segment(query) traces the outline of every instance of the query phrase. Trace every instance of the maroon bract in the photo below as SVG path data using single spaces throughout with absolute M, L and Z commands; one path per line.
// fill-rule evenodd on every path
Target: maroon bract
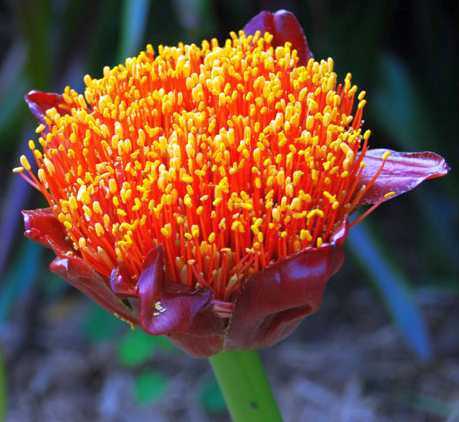
M 287 337 L 305 317 L 318 310 L 328 279 L 340 269 L 344 259 L 343 245 L 349 229 L 385 201 L 415 188 L 423 181 L 443 176 L 449 171 L 444 159 L 433 152 L 403 153 L 382 149 L 367 149 L 370 132 L 361 130 L 365 92 L 358 94 L 349 77 L 338 83 L 331 59 L 315 62 L 299 22 L 290 11 L 261 12 L 246 25 L 245 34 L 234 35 L 221 47 L 214 41 L 192 46 L 164 47 L 155 56 L 152 47 L 113 69 L 105 69 L 101 80 L 85 76 L 85 97 L 67 87 L 62 95 L 34 91 L 25 96 L 30 109 L 42 123 L 39 127 L 41 150 L 29 143 L 38 168 L 36 175 L 25 156 L 16 171 L 43 193 L 51 208 L 24 211 L 25 236 L 53 249 L 56 255 L 50 269 L 116 316 L 154 335 L 166 335 L 193 356 L 210 356 L 224 350 L 265 348 Z M 364 204 L 374 204 L 350 224 L 351 213 Z
M 283 46 L 286 42 L 290 42 L 296 50 L 300 59 L 300 64 L 306 65 L 308 61 L 313 55 L 310 49 L 302 27 L 294 14 L 285 10 L 280 10 L 274 13 L 263 11 L 254 17 L 245 25 L 244 30 L 245 34 L 254 34 L 257 30 L 263 33 L 267 32 L 273 34 L 273 46 Z
M 449 169 L 447 164 L 444 158 L 437 154 L 432 152 L 402 152 L 390 151 L 390 156 L 386 161 L 380 173 L 370 188 L 361 200 L 360 204 L 372 204 L 377 203 L 383 199 L 391 199 L 413 189 L 426 180 L 430 180 L 445 176 Z M 383 154 L 389 150 L 379 149 L 368 150 L 365 156 L 365 166 L 362 173 L 360 181 L 362 185 L 368 184 L 381 167 Z M 384 198 L 384 194 L 389 190 L 394 193 L 388 198 Z
M 47 110 L 54 108 L 61 114 L 65 114 L 69 109 L 66 105 L 62 95 L 55 93 L 51 93 L 39 91 L 34 91 L 29 92 L 25 97 L 25 100 L 29 108 L 33 114 L 39 121 L 43 123 L 45 122 L 44 118 Z

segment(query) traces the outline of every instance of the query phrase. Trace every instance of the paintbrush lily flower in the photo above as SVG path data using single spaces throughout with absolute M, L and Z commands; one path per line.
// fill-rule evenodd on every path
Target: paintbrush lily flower
M 335 74 L 333 59 L 314 61 L 302 28 L 293 14 L 285 11 L 259 13 L 238 33 L 232 33 L 222 46 L 215 39 L 196 45 L 160 46 L 155 54 L 152 46 L 114 68 L 104 68 L 102 78 L 84 77 L 85 89 L 82 95 L 67 87 L 62 94 L 31 91 L 25 99 L 40 123 L 36 130 L 38 139 L 29 142 L 34 165 L 23 155 L 15 171 L 42 193 L 50 207 L 23 211 L 26 236 L 52 249 L 56 255 L 49 268 L 122 320 L 153 335 L 166 335 L 193 356 L 210 356 L 223 350 L 260 348 L 275 344 L 290 334 L 305 317 L 318 310 L 327 281 L 339 270 L 344 260 L 343 246 L 349 229 L 385 201 L 411 190 L 424 181 L 446 175 L 448 168 L 443 157 L 431 152 L 403 153 L 369 147 L 370 131 L 362 128 L 366 93 L 353 84 L 350 73 L 341 79 Z M 372 205 L 352 223 L 349 217 L 360 205 Z

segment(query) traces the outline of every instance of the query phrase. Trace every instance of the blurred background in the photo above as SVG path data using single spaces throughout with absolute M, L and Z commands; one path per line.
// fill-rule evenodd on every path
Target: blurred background
M 372 147 L 384 146 L 402 150 L 432 150 L 446 156 L 453 170 L 447 178 L 426 184 L 401 199 L 382 206 L 365 224 L 354 229 L 348 243 L 348 259 L 342 271 L 330 282 L 321 311 L 304 322 L 292 337 L 262 354 L 287 421 L 459 421 L 459 179 L 456 170 L 459 166 L 458 120 L 459 8 L 457 2 L 419 0 L 374 2 L 322 0 L 299 1 L 199 0 L 149 1 L 3 0 L 0 4 L 0 149 L 1 153 L 0 230 L 0 421 L 5 412 L 7 421 L 141 421 L 146 420 L 229 421 L 223 401 L 206 360 L 192 360 L 162 338 L 149 337 L 137 331 L 131 331 L 47 271 L 51 254 L 22 237 L 21 209 L 43 206 L 42 200 L 22 180 L 11 173 L 34 130 L 35 123 L 22 98 L 29 89 L 61 92 L 66 84 L 80 90 L 84 73 L 100 76 L 103 65 L 115 65 L 147 44 L 190 42 L 212 37 L 223 40 L 230 30 L 236 30 L 260 10 L 285 8 L 294 11 L 303 25 L 316 58 L 334 57 L 339 76 L 351 71 L 357 84 L 369 93 L 365 127 L 373 129 Z

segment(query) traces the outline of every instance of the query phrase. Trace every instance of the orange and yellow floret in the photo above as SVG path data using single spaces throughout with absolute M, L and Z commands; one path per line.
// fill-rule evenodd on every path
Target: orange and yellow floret
M 139 275 L 145 258 L 154 246 L 164 247 L 168 280 L 212 289 L 218 298 L 228 298 L 244 277 L 307 247 L 318 247 L 329 240 L 337 226 L 354 210 L 365 190 L 358 183 L 370 132 L 361 130 L 365 91 L 358 93 L 349 73 L 342 83 L 338 83 L 332 59 L 318 62 L 311 59 L 306 66 L 299 66 L 297 53 L 289 43 L 274 49 L 271 34 L 247 36 L 240 32 L 220 46 L 216 40 L 204 41 L 201 46 L 180 44 L 176 47 L 160 47 L 156 55 L 150 45 L 135 58 L 128 58 L 123 65 L 104 69 L 102 79 L 84 78 L 85 90 L 82 95 L 67 87 L 62 95 L 69 114 L 60 114 L 53 108 L 46 112 L 46 124 L 37 128 L 40 147 L 29 141 L 38 169 L 36 176 L 24 155 L 17 170 L 44 195 L 73 243 L 74 249 L 102 275 L 109 276 L 113 268 L 121 265 L 135 281 Z

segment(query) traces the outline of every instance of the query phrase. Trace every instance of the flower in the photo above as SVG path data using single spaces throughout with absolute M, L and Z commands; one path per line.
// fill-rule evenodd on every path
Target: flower
M 30 108 L 41 123 L 37 129 L 39 148 L 32 139 L 29 143 L 38 171 L 34 171 L 24 155 L 15 171 L 43 194 L 50 208 L 24 211 L 25 236 L 53 249 L 56 255 L 49 268 L 121 319 L 154 335 L 168 335 L 173 341 L 194 356 L 210 356 L 222 350 L 259 348 L 271 345 L 290 335 L 304 317 L 318 310 L 326 282 L 343 264 L 343 244 L 349 229 L 381 203 L 416 187 L 422 181 L 446 175 L 448 168 L 443 158 L 433 152 L 405 153 L 367 148 L 371 131 L 362 129 L 365 93 L 352 84 L 350 73 L 339 83 L 332 59 L 314 61 L 298 19 L 288 11 L 261 12 L 246 25 L 245 32 L 233 33 L 221 47 L 215 39 L 197 45 L 159 46 L 156 56 L 151 45 L 138 55 L 113 68 L 104 67 L 102 79 L 84 76 L 84 96 L 67 87 L 62 95 L 32 91 L 25 97 Z M 349 216 L 362 204 L 374 204 L 360 218 L 349 224 Z

